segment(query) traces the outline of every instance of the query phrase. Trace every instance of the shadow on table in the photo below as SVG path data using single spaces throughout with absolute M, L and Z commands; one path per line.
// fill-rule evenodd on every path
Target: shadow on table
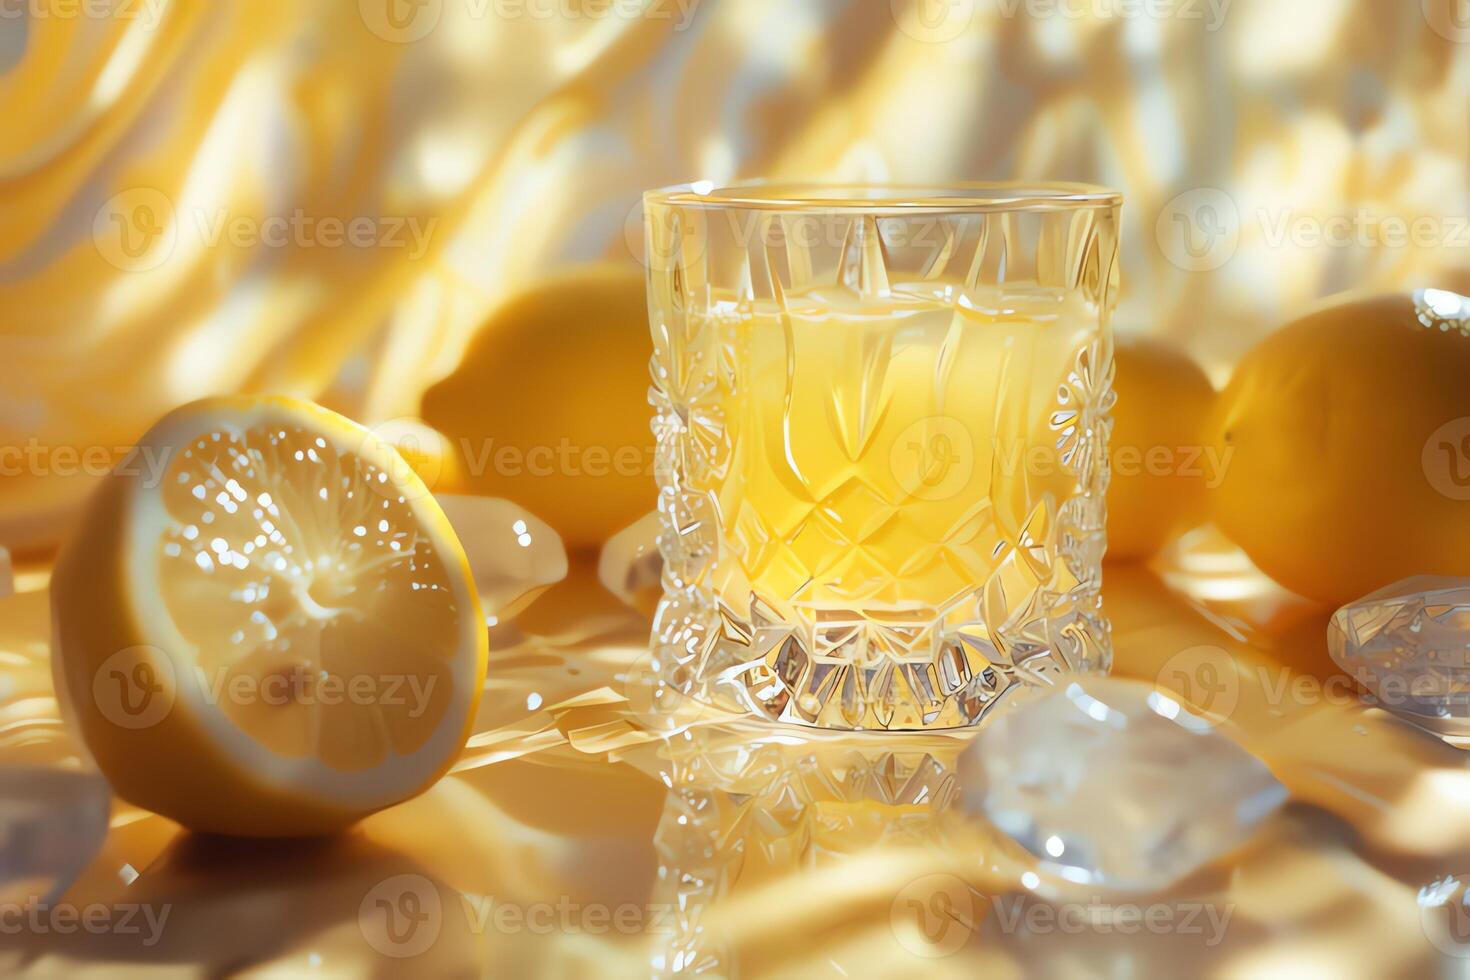
M 399 974 L 408 962 L 419 976 L 478 976 L 482 959 L 472 924 L 461 911 L 458 895 L 415 863 L 355 833 L 336 838 L 263 841 L 181 834 L 143 875 L 104 894 L 93 889 L 84 902 L 70 903 L 67 895 L 48 910 L 30 909 L 33 918 L 7 945 L 11 968 L 46 975 L 109 974 L 130 966 L 161 973 L 179 967 L 200 975 L 225 976 L 265 963 L 302 972 L 315 968 L 361 976 Z

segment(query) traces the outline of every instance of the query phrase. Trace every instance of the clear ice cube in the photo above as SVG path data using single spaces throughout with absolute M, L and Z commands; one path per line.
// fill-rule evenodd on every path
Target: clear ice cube
M 958 774 L 966 810 L 986 819 L 1037 858 L 1041 870 L 1064 882 L 1120 891 L 1153 891 L 1167 886 L 1242 845 L 1288 795 L 1264 764 L 1204 720 L 1149 684 L 1119 679 L 1089 677 L 1072 680 L 987 722 L 962 756 Z
M 660 517 L 657 512 L 652 512 L 613 536 L 605 544 L 599 557 L 598 576 L 603 586 L 626 603 L 651 618 L 662 594 L 661 583 L 663 559 L 658 547 Z
M 561 537 L 543 521 L 509 500 L 489 497 L 441 494 L 435 496 L 464 548 L 489 627 L 503 623 L 521 611 L 550 586 L 564 579 L 568 572 L 568 559 Z
M 1328 626 L 1328 644 L 1333 660 L 1371 694 L 1369 701 L 1406 720 L 1458 741 L 1470 736 L 1470 579 L 1417 575 L 1398 582 L 1343 607 L 1334 614 Z
M 0 901 L 24 904 L 35 901 L 54 902 L 98 852 L 108 832 L 111 792 L 104 778 L 97 772 L 22 766 L 0 766 Z

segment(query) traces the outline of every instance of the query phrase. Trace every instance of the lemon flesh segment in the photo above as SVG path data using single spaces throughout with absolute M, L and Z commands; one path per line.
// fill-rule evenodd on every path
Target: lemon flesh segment
M 210 399 L 167 415 L 139 444 L 143 460 L 167 462 L 136 469 L 155 478 L 116 474 L 58 567 L 54 600 L 61 623 L 57 633 L 74 699 L 104 670 L 108 656 L 128 646 L 144 650 L 150 671 L 167 679 L 172 704 L 158 723 L 136 730 L 92 710 L 83 728 L 101 764 L 122 796 L 202 830 L 277 834 L 326 830 L 413 795 L 442 775 L 466 738 L 478 699 L 486 657 L 486 631 L 464 553 L 433 497 L 393 448 L 356 424 L 310 403 L 275 399 Z

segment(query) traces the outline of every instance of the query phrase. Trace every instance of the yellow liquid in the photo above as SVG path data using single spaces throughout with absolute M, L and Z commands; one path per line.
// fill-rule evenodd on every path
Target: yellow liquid
M 809 722 L 827 706 L 836 667 L 891 674 L 895 667 L 929 673 L 935 686 L 945 688 L 945 665 L 968 676 L 992 663 L 1011 667 L 1035 653 L 1052 666 L 1057 630 L 1070 631 L 1073 645 L 1096 645 L 1095 599 L 1102 545 L 1102 450 L 1110 357 L 1098 314 L 1074 292 L 1010 286 L 979 291 L 926 283 L 895 287 L 881 301 L 837 289 L 785 296 L 785 307 L 719 304 L 694 324 L 686 356 L 715 379 L 697 402 L 678 481 L 682 499 L 696 501 L 685 522 L 715 525 L 708 556 L 676 572 L 715 607 L 706 617 L 714 651 L 705 668 L 763 662 L 745 681 L 758 686 L 785 682 L 793 690 L 782 711 Z M 942 713 L 948 696 L 937 690 L 911 693 Z

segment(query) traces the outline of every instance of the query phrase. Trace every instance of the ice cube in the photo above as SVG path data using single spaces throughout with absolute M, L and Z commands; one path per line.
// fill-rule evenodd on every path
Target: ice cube
M 1338 609 L 1328 625 L 1328 643 L 1333 659 L 1370 693 L 1370 701 L 1408 721 L 1457 741 L 1470 737 L 1470 579 L 1429 576 L 1418 576 L 1405 579 Z
M 515 616 L 550 586 L 566 578 L 569 562 L 561 538 L 550 526 L 511 501 L 488 497 L 444 494 L 435 496 L 464 548 L 489 626 L 500 624 Z
M 599 559 L 598 573 L 602 586 L 651 619 L 662 593 L 661 584 L 663 561 L 657 542 L 660 526 L 660 514 L 653 512 L 616 534 L 605 543 Z
M 95 856 L 108 832 L 111 794 L 107 781 L 98 772 L 23 766 L 0 766 L 0 900 L 23 904 L 35 900 L 53 903 Z
M 958 773 L 965 809 L 986 819 L 1036 857 L 1041 870 L 1065 882 L 1120 891 L 1150 891 L 1164 888 L 1243 844 L 1288 795 L 1264 764 L 1219 731 L 1213 723 L 1192 713 L 1169 696 L 1142 682 L 1100 677 L 1079 677 L 988 721 L 962 755 Z

